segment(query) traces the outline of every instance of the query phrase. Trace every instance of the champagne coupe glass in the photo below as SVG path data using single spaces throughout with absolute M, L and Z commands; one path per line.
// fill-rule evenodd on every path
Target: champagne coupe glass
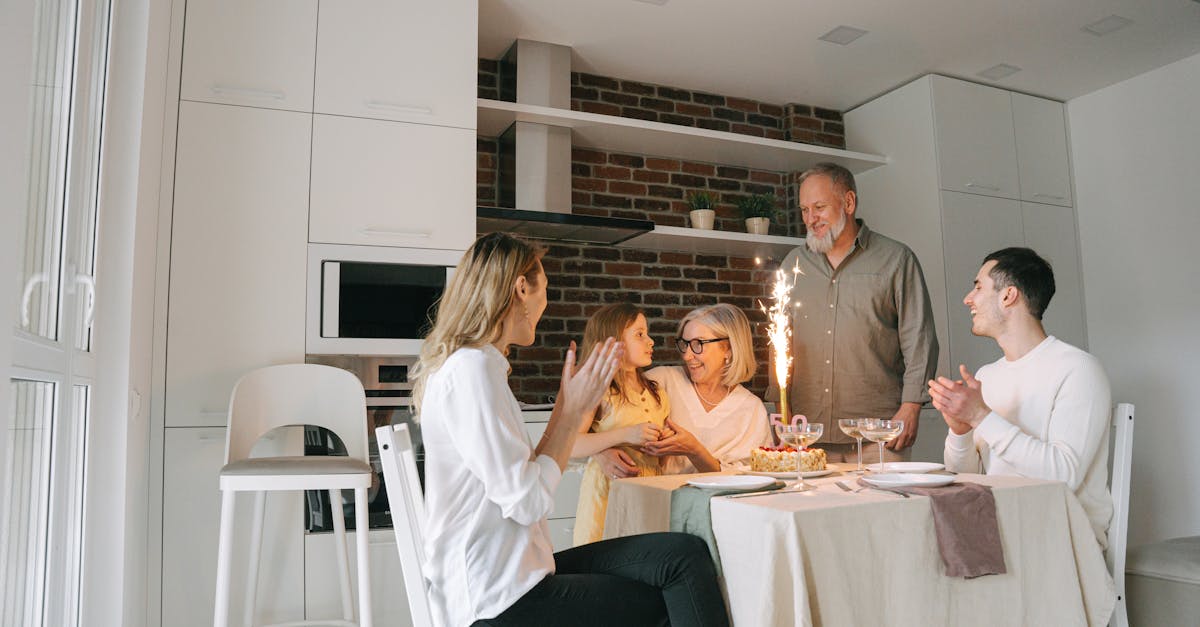
M 868 440 L 878 443 L 880 454 L 880 467 L 881 473 L 888 472 L 884 458 L 883 443 L 892 441 L 900 435 L 904 428 L 904 423 L 897 420 L 868 419 L 865 424 L 860 422 L 860 433 Z
M 808 423 L 806 424 L 783 425 L 777 426 L 777 432 L 783 444 L 794 447 L 796 451 L 795 455 L 796 463 L 796 481 L 794 485 L 797 492 L 809 489 L 804 482 L 800 462 L 800 451 L 818 440 L 823 433 L 823 423 Z
M 862 459 L 862 443 L 863 437 L 860 430 L 860 419 L 839 419 L 838 425 L 842 432 L 856 440 L 858 453 L 858 465 L 856 470 L 856 474 L 864 474 L 864 469 Z

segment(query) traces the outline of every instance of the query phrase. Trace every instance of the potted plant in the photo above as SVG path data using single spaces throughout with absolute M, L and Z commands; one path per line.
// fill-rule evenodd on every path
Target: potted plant
M 755 194 L 737 199 L 736 204 L 745 220 L 747 232 L 753 234 L 767 234 L 771 220 L 777 213 L 775 196 L 767 194 Z
M 697 191 L 688 195 L 687 202 L 690 208 L 689 216 L 692 228 L 708 230 L 713 229 L 715 217 L 715 211 L 713 208 L 713 198 L 708 192 L 702 191 Z

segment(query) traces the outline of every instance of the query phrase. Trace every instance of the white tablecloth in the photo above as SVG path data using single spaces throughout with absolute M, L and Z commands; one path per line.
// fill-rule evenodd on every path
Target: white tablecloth
M 957 479 L 993 486 L 1007 573 L 968 580 L 946 577 L 938 552 L 929 500 L 924 497 L 907 498 L 872 490 L 847 494 L 832 483 L 838 479 L 853 482 L 854 476 L 831 476 L 811 481 L 819 488 L 808 492 L 739 499 L 714 498 L 712 506 L 713 528 L 721 558 L 727 600 L 735 626 L 762 627 L 782 625 L 871 626 L 1001 625 L 1030 626 L 1106 625 L 1115 600 L 1114 586 L 1084 511 L 1064 484 L 1021 478 L 963 474 Z M 615 481 L 610 494 L 605 538 L 668 530 L 670 493 L 694 474 Z

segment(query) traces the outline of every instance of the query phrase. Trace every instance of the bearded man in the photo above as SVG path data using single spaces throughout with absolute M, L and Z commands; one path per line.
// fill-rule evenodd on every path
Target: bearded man
M 888 445 L 887 461 L 908 459 L 917 435 L 920 406 L 929 400 L 926 383 L 936 372 L 938 349 L 930 298 L 919 262 L 908 246 L 869 230 L 855 215 L 858 197 L 853 173 L 838 164 L 820 163 L 800 175 L 799 207 L 807 232 L 805 244 L 791 251 L 781 264 L 785 271 L 799 270 L 792 296 L 799 306 L 792 307 L 792 337 L 793 375 L 789 392 L 791 409 L 825 425 L 822 445 L 831 461 L 858 462 L 856 442 L 837 428 L 839 418 L 879 418 L 903 421 L 905 430 Z

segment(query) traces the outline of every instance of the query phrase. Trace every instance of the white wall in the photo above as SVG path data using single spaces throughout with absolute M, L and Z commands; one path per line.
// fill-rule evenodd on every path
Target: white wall
M 1103 362 L 1113 383 L 1114 400 L 1136 404 L 1129 545 L 1186 535 L 1200 535 L 1200 355 L 1200 259 L 1197 254 L 1200 223 L 1200 59 L 1199 54 L 1068 102 L 1068 107 L 1091 352 Z

